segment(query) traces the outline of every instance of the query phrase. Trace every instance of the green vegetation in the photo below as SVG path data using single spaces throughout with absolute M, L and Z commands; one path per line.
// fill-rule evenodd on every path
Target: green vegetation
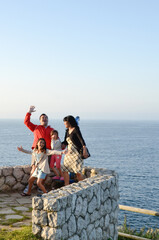
M 2 229 L 0 232 L 0 240 L 37 240 L 42 240 L 42 238 L 35 236 L 32 233 L 32 227 L 30 226 L 26 226 L 24 227 L 23 227 L 19 230 L 10 231 L 5 229 Z M 155 240 L 159 240 L 159 229 L 154 230 L 152 229 L 145 230 L 145 228 L 142 228 L 139 232 L 135 230 L 133 230 L 129 227 L 127 225 L 127 221 L 126 216 L 122 227 L 118 230 L 121 232 L 145 238 Z M 121 237 L 119 236 L 118 240 L 130 240 L 130 238 Z
M 32 231 L 31 226 L 29 227 L 22 227 L 21 230 L 17 230 L 11 231 L 11 232 L 4 229 L 3 228 L 0 232 L 0 240 L 39 240 L 42 238 L 37 237 L 32 234 Z
M 6 221 L 5 216 L 4 214 L 0 214 L 0 224 L 3 225 L 8 226 L 6 225 L 11 226 L 12 226 L 13 223 L 20 222 L 24 221 L 26 219 L 30 219 L 30 217 L 24 215 L 20 215 L 24 218 L 18 219 L 7 219 Z
M 5 218 L 6 214 L 0 214 L 0 223 L 1 225 L 12 226 L 12 224 L 17 222 L 21 222 L 27 219 L 29 219 L 31 218 L 25 215 L 21 213 L 23 212 L 14 209 L 13 207 L 12 209 L 15 213 L 16 214 L 22 216 L 22 218 L 20 219 L 8 219 L 6 220 Z M 31 212 L 32 210 L 32 208 L 28 208 L 30 209 L 26 212 Z M 12 213 L 11 215 L 13 215 Z
M 151 229 L 146 230 L 144 226 L 141 230 L 140 228 L 140 231 L 134 230 L 127 226 L 127 220 L 125 215 L 124 223 L 123 226 L 119 229 L 119 233 L 120 232 L 128 234 L 137 236 L 149 239 L 155 240 L 159 240 L 159 229 L 156 229 L 154 230 L 150 228 Z M 122 240 L 128 240 L 128 238 L 118 236 L 120 237 L 117 239 Z

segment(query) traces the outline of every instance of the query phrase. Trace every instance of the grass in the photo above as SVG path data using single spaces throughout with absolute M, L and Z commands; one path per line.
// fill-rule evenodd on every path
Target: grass
M 8 226 L 12 226 L 12 224 L 15 224 L 13 223 L 24 221 L 25 219 L 29 219 L 31 218 L 22 214 L 21 215 L 21 211 L 13 210 L 16 212 L 14 213 L 21 216 L 24 218 L 18 219 L 10 219 L 6 220 L 5 217 L 7 215 L 3 214 L 0 214 L 0 224 L 7 226 L 8 224 Z
M 0 230 L 0 240 L 41 240 L 43 239 L 32 234 L 32 226 L 26 226 L 24 227 L 23 227 L 19 230 L 9 231 L 5 229 Z M 127 221 L 126 217 L 125 217 L 123 226 L 118 230 L 121 232 L 126 233 L 128 234 L 137 236 L 142 237 L 149 239 L 155 240 L 159 240 L 159 229 L 154 230 L 152 229 L 145 230 L 145 228 L 143 228 L 138 232 L 135 230 L 134 230 L 127 226 Z M 129 240 L 128 238 L 120 237 L 118 237 L 118 240 Z
M 2 224 L 1 222 L 2 225 L 7 226 L 11 226 L 15 223 L 24 221 L 26 219 L 30 219 L 28 217 L 24 217 L 20 219 L 11 219 L 5 220 L 5 223 L 4 220 Z M 0 238 L 0 240 L 1 240 L 1 239 Z
M 119 232 L 127 233 L 128 234 L 137 236 L 149 239 L 155 240 L 159 240 L 159 229 L 152 230 L 154 229 L 150 228 L 147 231 L 144 226 L 142 229 L 141 227 L 140 231 L 135 230 L 137 229 L 134 230 L 129 227 L 128 227 L 127 223 L 127 219 L 125 215 L 124 223 L 122 227 L 120 227 Z M 128 238 L 123 237 L 119 237 L 118 240 L 128 240 Z
M 23 227 L 19 230 L 15 230 L 10 232 L 4 229 L 3 228 L 0 232 L 0 240 L 41 240 L 42 238 L 37 237 L 32 234 L 32 228 L 31 226 L 27 227 L 29 226 L 25 227 Z

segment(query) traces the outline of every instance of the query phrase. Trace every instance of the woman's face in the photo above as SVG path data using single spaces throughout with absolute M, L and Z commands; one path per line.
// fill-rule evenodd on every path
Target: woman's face
M 64 124 L 67 129 L 68 127 L 69 129 L 70 125 L 68 121 L 64 121 Z
M 38 149 L 43 149 L 45 145 L 45 144 L 44 140 L 40 140 L 38 143 Z

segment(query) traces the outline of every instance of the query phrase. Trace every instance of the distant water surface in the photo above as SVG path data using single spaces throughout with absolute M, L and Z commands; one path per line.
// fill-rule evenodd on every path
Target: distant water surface
M 119 175 L 120 197 L 119 204 L 159 211 L 159 131 L 159 122 L 116 121 L 92 121 L 80 120 L 80 128 L 84 138 L 91 153 L 91 158 L 85 160 L 85 165 L 90 166 L 107 168 L 116 171 Z M 30 164 L 31 160 L 30 156 L 26 154 L 17 151 L 17 146 L 23 145 L 22 146 L 27 149 L 31 148 L 33 141 L 33 133 L 27 129 L 22 120 L 0 120 L 0 152 L 1 156 L 0 161 L 0 166 L 10 166 Z M 119 218 L 119 224 L 122 224 L 124 220 L 124 215 L 126 214 L 128 224 L 132 227 L 138 229 L 144 226 L 147 228 L 159 228 L 158 223 L 159 219 L 156 217 L 134 213 L 124 211 L 120 211 Z M 50 125 L 59 131 L 59 135 L 62 141 L 63 140 L 65 132 L 63 121 L 57 120 L 50 120 Z M 35 124 L 39 122 L 32 120 Z

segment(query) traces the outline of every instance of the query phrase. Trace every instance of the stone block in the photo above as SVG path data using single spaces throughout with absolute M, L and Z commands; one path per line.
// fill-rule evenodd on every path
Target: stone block
M 48 197 L 43 199 L 43 204 L 44 210 L 51 211 L 59 211 L 61 208 L 61 204 L 60 199 L 58 199 L 52 196 L 48 196 Z
M 29 165 L 25 165 L 27 166 L 22 166 L 22 168 L 25 174 L 31 175 L 30 174 L 31 170 L 31 166 Z
M 32 206 L 34 210 L 42 210 L 43 206 L 43 199 L 40 197 L 33 197 L 32 200 Z
M 99 226 L 96 230 L 96 240 L 101 240 L 102 238 L 102 230 Z
M 113 199 L 111 200 L 112 206 L 112 211 L 115 211 L 116 207 L 117 209 L 118 203 L 116 200 Z
M 116 178 L 114 177 L 112 178 L 111 179 L 111 184 L 114 185 L 116 184 Z
M 8 176 L 12 175 L 13 171 L 13 167 L 4 167 L 2 171 L 3 173 L 2 172 L 3 176 Z
M 96 231 L 93 224 L 92 224 L 88 226 L 87 230 L 88 240 L 96 240 Z
M 90 223 L 90 214 L 87 213 L 85 217 L 85 223 L 87 227 Z
M 108 183 L 108 187 L 110 190 L 111 184 L 111 177 L 110 177 L 107 182 Z
M 4 183 L 5 181 L 5 177 L 0 177 L 0 188 Z
M 109 197 L 106 202 L 104 204 L 105 209 L 107 213 L 110 213 L 111 211 L 111 201 Z
M 100 220 L 100 227 L 103 228 L 104 226 L 104 218 L 103 216 Z
M 41 237 L 45 239 L 56 240 L 60 240 L 61 238 L 62 233 L 61 229 L 55 228 L 43 227 L 41 233 Z
M 118 205 L 114 212 L 114 217 L 118 222 L 118 217 L 119 207 Z
M 114 236 L 114 224 L 110 224 L 109 226 L 110 236 L 112 239 Z
M 104 202 L 108 199 L 109 195 L 109 191 L 110 190 L 106 189 L 103 194 L 103 202 Z
M 18 182 L 11 188 L 14 190 L 22 190 L 26 187 L 24 185 L 19 182 Z
M 81 235 L 81 240 L 88 240 L 86 231 L 87 230 L 83 229 Z
M 72 208 L 71 207 L 67 207 L 66 210 L 66 220 L 67 222 L 70 217 L 72 213 Z
M 84 217 L 86 216 L 88 205 L 86 197 L 85 199 L 84 197 L 82 207 L 80 215 Z
M 97 210 L 99 210 L 101 205 L 101 200 L 100 195 L 101 197 L 100 192 L 100 188 L 98 188 L 97 193 L 97 207 L 96 205 Z
M 82 209 L 83 205 L 83 201 L 81 197 L 79 197 L 81 196 L 77 197 L 75 209 L 75 213 L 74 211 L 75 216 L 78 216 L 76 217 L 80 216 Z
M 94 211 L 97 207 L 97 197 L 96 199 L 95 195 L 88 205 L 88 211 L 89 213 L 93 213 Z
M 47 226 L 48 225 L 48 221 L 47 212 L 45 211 L 41 211 L 43 210 L 39 211 L 41 210 L 33 210 L 32 213 L 32 220 L 33 224 L 35 224 L 43 226 Z
M 109 213 L 110 219 L 110 223 L 114 223 L 115 220 L 114 215 L 115 217 L 114 211 L 111 211 L 110 215 Z
M 54 228 L 61 227 L 62 227 L 62 226 L 65 222 L 65 211 L 63 210 L 64 211 L 53 212 L 49 212 L 48 215 L 48 222 L 49 226 Z
M 5 184 L 9 185 L 11 187 L 15 185 L 16 183 L 16 179 L 12 176 L 7 176 L 5 180 Z
M 6 184 L 4 184 L 0 186 L 0 191 L 3 192 L 11 191 L 12 187 L 11 187 Z
M 100 184 L 102 189 L 105 190 L 108 188 L 108 182 L 106 181 L 102 181 L 101 184 Z
M 86 220 L 81 217 L 80 216 L 77 220 L 77 230 L 80 235 L 81 231 L 87 227 L 87 226 L 85 221 Z
M 22 184 L 26 185 L 28 182 L 30 175 L 26 174 L 25 173 L 21 181 Z
M 73 215 L 72 215 L 69 220 L 68 225 L 69 237 L 73 236 L 75 234 L 77 229 L 75 216 Z
M 104 200 L 104 192 L 102 188 L 100 190 L 100 194 L 101 204 L 103 204 Z
M 99 220 L 100 216 L 99 211 L 96 210 L 94 211 L 93 212 L 90 216 L 91 223 L 94 223 L 98 218 Z
M 76 201 L 77 197 L 74 193 L 71 197 L 71 200 L 72 212 L 74 211 L 76 205 Z
M 110 218 L 108 214 L 105 216 L 105 228 L 107 228 L 108 227 L 110 222 Z
M 17 181 L 21 181 L 24 175 L 23 168 L 15 167 L 13 169 L 13 175 L 16 179 Z
M 87 190 L 87 196 L 88 202 L 92 200 L 91 199 L 93 198 L 93 191 L 92 187 L 88 187 Z
M 101 204 L 100 211 L 99 209 L 100 216 L 105 216 L 103 215 L 107 214 L 107 210 L 106 206 Z
M 104 230 L 103 233 L 103 240 L 111 240 L 109 237 L 109 235 L 108 230 Z M 117 239 L 116 238 L 116 240 L 117 240 Z
M 69 240 L 80 240 L 79 236 L 77 235 L 72 236 L 74 237 L 69 238 Z
M 114 198 L 115 194 L 115 188 L 113 184 L 112 184 L 109 191 L 110 193 L 110 197 L 113 198 Z
M 68 238 L 68 226 L 66 222 L 62 227 L 62 238 L 63 240 L 67 240 Z
M 41 232 L 41 228 L 42 230 L 41 226 L 34 224 L 32 224 L 32 231 L 34 235 L 36 235 L 40 236 Z

